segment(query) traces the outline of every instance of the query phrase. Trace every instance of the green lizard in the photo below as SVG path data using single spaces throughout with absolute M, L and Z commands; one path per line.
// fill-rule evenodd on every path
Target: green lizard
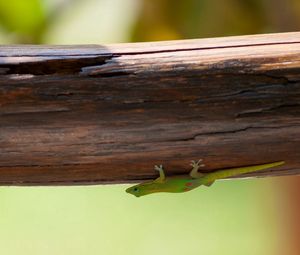
M 201 185 L 210 186 L 215 180 L 253 172 L 281 165 L 285 163 L 284 161 L 280 161 L 276 162 L 258 165 L 237 168 L 233 168 L 221 170 L 205 174 L 198 172 L 199 168 L 205 165 L 200 163 L 203 161 L 201 159 L 198 161 L 192 161 L 191 163 L 192 169 L 189 176 L 182 176 L 166 178 L 164 172 L 162 165 L 158 166 L 155 166 L 155 170 L 159 171 L 159 177 L 153 181 L 145 182 L 131 187 L 126 190 L 126 192 L 134 195 L 137 197 L 159 192 L 168 192 L 175 193 L 186 192 L 191 190 Z

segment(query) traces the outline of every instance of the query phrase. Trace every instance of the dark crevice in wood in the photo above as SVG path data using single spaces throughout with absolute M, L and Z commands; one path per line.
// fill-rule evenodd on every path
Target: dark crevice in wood
M 104 64 L 108 59 L 113 56 L 101 56 L 99 57 L 89 57 L 71 58 L 53 59 L 41 61 L 20 63 L 16 64 L 1 64 L 2 71 L 4 69 L 6 75 L 14 74 L 17 75 L 27 74 L 32 75 L 43 75 L 62 74 L 67 75 L 69 74 L 78 75 L 83 67 L 93 65 L 100 65 Z
M 261 114 L 273 112 L 276 110 L 285 110 L 286 108 L 290 108 L 289 111 L 290 113 L 295 112 L 292 110 L 299 111 L 300 114 L 300 104 L 298 103 L 285 103 L 276 106 L 266 107 L 267 108 L 254 109 L 242 112 L 239 113 L 235 115 L 236 118 L 251 117 Z
M 296 127 L 300 127 L 300 125 L 296 125 L 278 126 L 256 126 L 252 125 L 254 126 L 248 126 L 241 128 L 229 130 L 219 131 L 209 132 L 197 133 L 191 136 L 185 138 L 175 139 L 166 140 L 165 142 L 175 142 L 190 141 L 195 140 L 200 137 L 205 136 L 212 136 L 221 135 L 225 137 L 225 136 L 229 134 L 233 134 L 241 132 L 245 132 L 249 130 L 253 130 L 264 129 L 266 130 L 271 129 L 275 129 L 279 130 L 283 128 L 289 128 Z
M 136 74 L 129 72 L 125 71 L 121 71 L 121 70 L 119 71 L 109 72 L 105 73 L 105 72 L 93 75 L 87 74 L 88 75 L 93 77 L 94 78 L 107 77 L 105 78 L 113 77 L 126 76 L 130 75 L 131 76 Z M 85 72 L 81 72 L 80 74 L 82 75 L 86 75 Z

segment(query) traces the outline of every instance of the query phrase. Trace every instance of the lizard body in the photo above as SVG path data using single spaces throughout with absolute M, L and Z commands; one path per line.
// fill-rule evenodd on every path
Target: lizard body
M 216 180 L 231 177 L 242 174 L 249 173 L 278 166 L 284 164 L 284 161 L 280 161 L 276 162 L 258 165 L 243 167 L 226 169 L 213 172 L 205 174 L 198 172 L 199 168 L 205 165 L 199 163 L 203 160 L 199 160 L 198 162 L 192 161 L 191 165 L 193 167 L 189 175 L 190 176 L 186 176 L 170 177 L 166 178 L 164 172 L 162 165 L 158 166 L 155 166 L 155 170 L 159 171 L 160 176 L 154 180 L 135 185 L 127 189 L 126 192 L 134 195 L 137 197 L 159 192 L 166 192 L 175 193 L 186 192 L 196 188 L 202 185 L 209 186 Z

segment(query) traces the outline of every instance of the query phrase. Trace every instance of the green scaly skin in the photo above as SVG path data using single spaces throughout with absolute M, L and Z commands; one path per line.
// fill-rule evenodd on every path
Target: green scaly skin
M 202 185 L 209 186 L 216 180 L 253 172 L 274 167 L 279 166 L 285 163 L 284 161 L 280 161 L 276 162 L 258 165 L 236 168 L 226 169 L 206 174 L 198 172 L 199 168 L 205 166 L 202 164 L 200 164 L 202 160 L 197 161 L 199 162 L 192 161 L 191 164 L 193 168 L 192 169 L 188 177 L 181 177 L 183 176 L 165 178 L 164 171 L 162 165 L 158 166 L 155 166 L 155 170 L 159 171 L 160 176 L 153 181 L 145 182 L 131 187 L 126 190 L 126 192 L 136 196 L 137 197 L 159 192 L 164 192 L 177 193 L 186 192 L 196 188 Z

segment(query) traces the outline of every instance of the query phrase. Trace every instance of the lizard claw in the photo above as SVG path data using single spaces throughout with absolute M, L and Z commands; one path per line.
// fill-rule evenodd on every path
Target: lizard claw
M 203 160 L 204 159 L 199 159 L 197 162 L 193 160 L 192 160 L 190 165 L 193 167 L 203 167 L 206 165 L 204 164 L 200 164 Z
M 158 171 L 162 171 L 163 170 L 163 166 L 161 165 L 157 166 L 159 165 L 155 165 L 154 169 Z

